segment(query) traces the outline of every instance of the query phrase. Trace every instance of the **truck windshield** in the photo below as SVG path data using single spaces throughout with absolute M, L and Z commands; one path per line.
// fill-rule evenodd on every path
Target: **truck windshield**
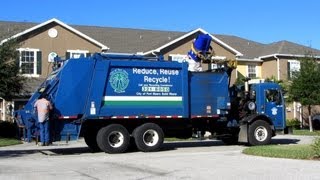
M 279 90 L 275 89 L 270 89 L 265 91 L 266 101 L 269 102 L 273 102 L 279 105 L 282 104 L 281 98 L 282 96 L 281 97 L 281 92 Z

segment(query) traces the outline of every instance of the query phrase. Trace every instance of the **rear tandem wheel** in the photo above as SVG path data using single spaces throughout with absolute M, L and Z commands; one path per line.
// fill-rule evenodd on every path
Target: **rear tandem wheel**
M 147 123 L 138 127 L 133 131 L 133 135 L 136 145 L 138 149 L 144 152 L 147 152 L 156 151 L 160 149 L 163 143 L 164 139 L 164 134 L 162 130 L 157 124 L 151 123 Z
M 119 124 L 112 124 L 105 127 L 103 127 L 98 131 L 97 138 L 97 143 L 100 149 L 105 152 L 108 153 L 122 153 L 126 151 L 130 143 L 130 136 L 126 128 Z

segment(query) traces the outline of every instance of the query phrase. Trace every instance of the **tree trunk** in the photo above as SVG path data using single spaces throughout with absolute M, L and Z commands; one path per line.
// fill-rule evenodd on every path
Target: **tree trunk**
M 308 105 L 308 114 L 309 114 L 308 118 L 309 122 L 309 126 L 310 132 L 313 132 L 313 129 L 311 115 L 311 105 Z

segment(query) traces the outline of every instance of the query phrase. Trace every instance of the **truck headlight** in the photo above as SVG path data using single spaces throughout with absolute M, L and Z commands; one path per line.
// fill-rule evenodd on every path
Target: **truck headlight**
M 252 111 L 253 110 L 255 110 L 256 106 L 257 105 L 253 102 L 249 102 L 248 105 L 248 109 Z

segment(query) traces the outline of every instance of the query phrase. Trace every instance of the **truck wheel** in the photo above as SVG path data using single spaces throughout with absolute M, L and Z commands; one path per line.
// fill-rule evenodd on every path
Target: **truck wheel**
M 256 120 L 258 121 L 254 121 L 249 127 L 248 136 L 248 140 L 250 145 L 265 145 L 270 143 L 272 135 L 271 128 L 269 124 L 265 121 L 261 120 Z
M 108 153 L 122 153 L 126 151 L 129 145 L 130 141 L 130 136 L 126 128 L 121 125 L 117 124 L 112 124 L 107 126 L 100 129 L 97 135 L 97 143 L 100 149 L 105 152 Z
M 136 128 L 133 133 L 133 136 L 135 140 L 136 145 L 138 149 L 144 152 L 149 152 L 156 151 L 160 149 L 162 144 L 163 144 L 164 138 L 164 134 L 162 130 L 157 124 L 151 123 L 146 123 Z
M 84 134 L 84 138 L 85 142 L 90 149 L 94 152 L 98 152 L 101 151 L 101 150 L 98 145 L 97 142 L 96 138 L 97 134 L 97 131 L 89 131 Z

